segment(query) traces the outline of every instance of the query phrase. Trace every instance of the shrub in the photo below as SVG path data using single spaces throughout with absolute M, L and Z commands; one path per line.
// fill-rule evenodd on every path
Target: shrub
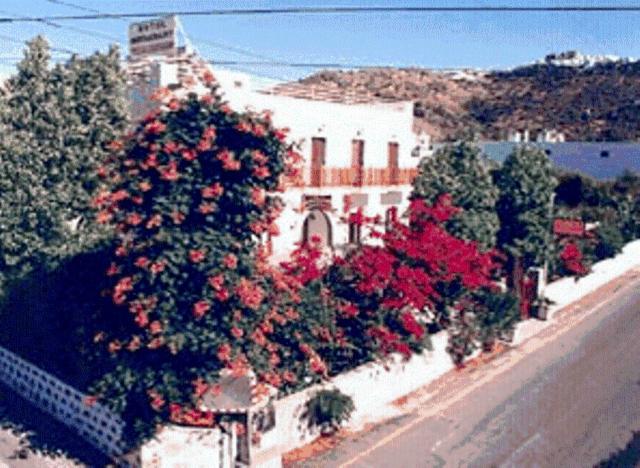
M 498 195 L 497 189 L 493 183 L 488 160 L 483 156 L 478 148 L 471 143 L 461 142 L 440 149 L 433 155 L 425 158 L 420 162 L 418 174 L 413 183 L 412 198 L 422 199 L 429 205 L 435 204 L 439 197 L 445 194 L 450 195 L 454 205 L 460 208 L 460 211 L 446 221 L 447 230 L 457 238 L 478 242 L 481 248 L 485 250 L 495 246 L 499 222 L 495 206 Z
M 319 429 L 323 434 L 336 431 L 344 422 L 348 421 L 355 408 L 351 397 L 342 393 L 337 389 L 324 389 L 316 392 L 306 403 L 303 418 L 307 420 L 308 427 L 311 429 Z
M 597 232 L 597 243 L 594 250 L 594 253 L 597 260 L 601 260 L 615 256 L 620 252 L 625 243 L 625 240 L 621 231 L 617 226 L 609 224 L 599 225 Z

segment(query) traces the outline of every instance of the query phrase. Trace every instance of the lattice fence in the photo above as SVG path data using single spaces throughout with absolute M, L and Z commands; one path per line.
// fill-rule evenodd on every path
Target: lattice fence
M 121 455 L 125 449 L 122 437 L 124 422 L 107 408 L 99 404 L 89 406 L 84 403 L 85 395 L 46 372 L 4 348 L 0 347 L 0 380 L 34 405 L 38 407 L 75 431 L 89 443 L 108 455 L 113 456 Z

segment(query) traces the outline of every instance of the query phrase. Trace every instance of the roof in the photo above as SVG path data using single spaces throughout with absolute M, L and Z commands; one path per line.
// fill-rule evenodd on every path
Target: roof
M 527 143 L 530 145 L 544 150 L 556 167 L 567 171 L 583 173 L 599 180 L 612 179 L 620 175 L 626 170 L 640 173 L 640 143 L 626 142 L 562 142 L 552 143 L 547 142 L 543 143 Z M 519 143 L 511 142 L 485 142 L 477 143 L 482 152 L 492 160 L 502 163 Z M 437 149 L 444 144 L 435 144 L 433 149 Z
M 381 97 L 369 92 L 359 90 L 341 89 L 336 84 L 330 83 L 319 85 L 305 84 L 297 82 L 279 84 L 263 93 L 298 98 L 313 100 L 347 104 L 365 104 L 382 103 L 405 102 L 407 99 L 387 98 Z

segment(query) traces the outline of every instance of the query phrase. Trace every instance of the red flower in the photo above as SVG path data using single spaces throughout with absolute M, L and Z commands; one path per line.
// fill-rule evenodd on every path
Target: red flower
M 165 262 L 163 261 L 158 261 L 151 264 L 150 270 L 152 274 L 157 274 L 163 271 L 164 271 L 165 266 Z
M 203 198 L 216 198 L 220 196 L 224 193 L 224 188 L 220 183 L 216 182 L 210 186 L 208 186 L 202 189 L 201 192 Z
M 212 126 L 208 126 L 204 131 L 202 137 L 204 139 L 208 139 L 212 140 L 216 138 L 216 128 Z
M 254 284 L 245 278 L 242 278 L 235 290 L 243 305 L 253 310 L 256 310 L 262 302 L 264 295 L 264 291 L 258 285 Z
M 112 219 L 112 215 L 109 211 L 105 210 L 101 210 L 103 211 L 99 211 L 96 217 L 96 222 L 99 224 L 106 224 Z
M 288 128 L 281 128 L 283 129 L 278 129 L 274 131 L 274 134 L 277 139 L 282 142 L 286 140 L 287 132 L 288 134 L 289 130 Z
M 258 178 L 260 179 L 264 179 L 270 176 L 271 174 L 269 170 L 266 166 L 258 166 L 253 169 L 253 175 Z
M 207 139 L 203 139 L 198 142 L 196 149 L 200 152 L 205 152 L 211 149 L 212 145 L 211 141 Z
M 235 127 L 235 129 L 241 132 L 246 133 L 250 132 L 251 130 L 251 126 L 248 122 L 244 121 L 240 121 Z
M 140 313 L 136 315 L 135 320 L 136 324 L 140 327 L 143 328 L 147 326 L 149 322 L 148 317 L 146 313 Z
M 425 331 L 423 327 L 417 322 L 413 314 L 408 312 L 406 312 L 401 315 L 401 321 L 403 328 L 417 339 L 421 339 L 424 335 Z
M 311 370 L 315 373 L 320 374 L 325 374 L 327 370 L 326 364 L 324 362 L 320 357 L 316 356 L 315 356 L 311 358 L 309 362 Z
M 251 199 L 253 204 L 259 207 L 263 207 L 265 203 L 266 199 L 266 195 L 264 190 L 261 188 L 257 187 L 253 187 L 251 190 Z
M 180 107 L 180 101 L 177 99 L 174 98 L 170 100 L 168 104 L 168 108 L 172 111 L 175 111 L 179 109 Z
M 209 391 L 209 384 L 206 382 L 200 377 L 191 382 L 194 388 L 194 395 L 198 398 L 199 398 Z
M 156 411 L 160 411 L 165 404 L 165 401 L 161 395 L 156 391 L 152 389 L 150 389 L 147 393 L 150 399 L 150 406 Z
M 178 144 L 173 141 L 169 141 L 164 144 L 163 148 L 164 152 L 168 154 L 172 154 L 175 153 L 178 149 Z
M 108 277 L 109 276 L 114 276 L 119 273 L 119 269 L 117 265 L 115 263 L 111 263 L 106 273 Z
M 202 262 L 205 258 L 206 257 L 204 252 L 200 250 L 195 250 L 195 249 L 189 251 L 189 260 L 193 263 L 197 263 Z
M 163 328 L 161 323 L 157 320 L 155 320 L 149 324 L 149 330 L 151 334 L 158 334 L 162 332 Z
M 162 223 L 162 216 L 159 214 L 155 214 L 147 221 L 146 226 L 147 229 L 151 229 L 157 227 L 159 227 Z
M 182 213 L 178 211 L 174 211 L 171 213 L 171 217 L 175 225 L 176 224 L 180 224 L 185 220 L 186 216 Z
M 266 132 L 265 128 L 263 125 L 259 124 L 255 124 L 253 127 L 253 132 L 256 137 L 261 138 L 265 136 Z
M 223 275 L 219 274 L 220 275 L 213 276 L 208 278 L 208 282 L 209 284 L 214 290 L 219 291 L 222 287 L 224 284 L 224 279 Z
M 228 300 L 230 296 L 228 291 L 224 288 L 223 288 L 216 292 L 216 299 L 220 301 L 220 302 L 224 302 Z
M 215 78 L 211 71 L 206 70 L 202 76 L 202 80 L 207 84 L 210 84 L 214 82 L 215 80 Z
M 179 174 L 177 170 L 177 165 L 176 161 L 170 161 L 168 165 L 163 168 L 160 172 L 161 179 L 168 181 L 175 181 L 179 178 Z
M 230 253 L 225 256 L 223 260 L 223 265 L 228 268 L 231 269 L 235 269 L 237 266 L 237 257 L 233 254 Z
M 88 395 L 83 398 L 83 404 L 89 407 L 93 407 L 97 402 L 99 397 L 91 395 Z
M 139 188 L 142 192 L 146 192 L 152 189 L 152 184 L 149 182 L 147 181 L 143 181 L 139 183 Z
M 235 326 L 231 328 L 231 333 L 233 337 L 237 339 L 241 338 L 244 335 L 244 331 L 243 330 Z
M 216 211 L 216 205 L 212 203 L 201 203 L 198 208 L 198 210 L 200 213 L 205 215 L 210 214 Z
M 197 153 L 192 149 L 182 149 L 181 154 L 182 158 L 188 161 L 193 161 L 198 158 L 197 157 Z
M 110 342 L 108 346 L 108 349 L 109 353 L 114 354 L 122 348 L 122 347 L 121 343 L 117 340 L 113 340 L 115 341 Z
M 150 262 L 148 258 L 143 256 L 139 257 L 138 257 L 134 263 L 135 265 L 136 266 L 140 268 L 146 268 L 149 264 Z
M 268 157 L 260 150 L 253 150 L 251 153 L 252 160 L 258 164 L 259 165 L 265 165 L 268 161 Z
M 227 362 L 230 361 L 231 357 L 231 347 L 229 344 L 225 343 L 219 346 L 217 352 L 217 356 L 219 360 L 223 362 Z
M 153 135 L 157 135 L 165 131 L 166 127 L 166 125 L 158 120 L 154 120 L 146 125 L 145 128 L 145 132 L 148 134 Z
M 210 305 L 207 301 L 201 300 L 194 304 L 193 309 L 193 315 L 198 319 L 202 318 L 210 309 Z

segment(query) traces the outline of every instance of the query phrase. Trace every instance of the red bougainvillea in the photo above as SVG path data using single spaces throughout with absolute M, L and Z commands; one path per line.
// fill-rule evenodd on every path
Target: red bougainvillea
M 560 254 L 560 259 L 562 262 L 565 269 L 571 274 L 580 276 L 586 274 L 588 270 L 583 263 L 583 257 L 582 253 L 578 247 L 574 242 L 569 242 L 564 247 Z

